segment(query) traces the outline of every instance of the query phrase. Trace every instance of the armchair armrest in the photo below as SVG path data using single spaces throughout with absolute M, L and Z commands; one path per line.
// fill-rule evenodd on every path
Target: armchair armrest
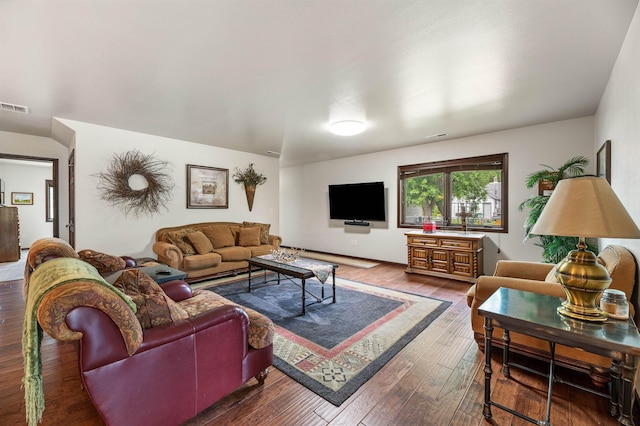
M 193 295 L 191 287 L 185 282 L 181 280 L 173 280 L 168 282 L 160 284 L 160 286 L 165 293 L 173 300 L 176 302 L 180 302 L 181 301 L 192 297 Z
M 546 263 L 508 260 L 499 260 L 496 266 L 496 270 L 493 276 L 517 278 L 539 281 L 544 281 L 547 275 L 555 265 Z
M 164 263 L 170 267 L 175 269 L 179 269 L 182 264 L 183 260 L 183 255 L 181 250 L 176 246 L 172 244 L 165 242 L 159 241 L 161 242 L 155 242 L 153 246 L 153 250 L 158 256 L 158 260 L 162 263 Z
M 557 283 L 525 279 L 507 277 L 485 276 L 480 276 L 475 285 L 475 301 L 481 303 L 485 301 L 495 292 L 501 287 L 520 290 L 557 297 L 566 298 L 566 295 L 561 285 Z

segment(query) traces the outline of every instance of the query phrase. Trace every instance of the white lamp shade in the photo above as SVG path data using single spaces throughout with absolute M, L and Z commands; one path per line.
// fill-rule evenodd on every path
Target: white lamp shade
M 640 238 L 640 230 L 606 180 L 600 177 L 580 177 L 560 180 L 549 199 L 538 220 L 532 229 L 530 234 L 600 238 Z

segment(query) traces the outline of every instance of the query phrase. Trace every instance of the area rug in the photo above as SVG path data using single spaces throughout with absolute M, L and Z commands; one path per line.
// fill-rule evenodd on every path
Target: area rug
M 274 322 L 276 329 L 274 340 L 274 366 L 289 376 L 336 406 L 340 405 L 450 306 L 449 302 L 342 279 L 336 278 L 336 304 L 332 303 L 331 277 L 324 286 L 326 300 L 312 304 L 313 297 L 307 296 L 306 316 L 301 316 L 301 289 L 291 282 L 284 280 L 279 284 L 268 283 L 264 284 L 254 277 L 250 294 L 246 279 L 231 283 L 208 288 L 239 304 L 263 313 Z M 316 279 L 307 281 L 307 289 L 317 296 L 321 296 L 321 285 Z

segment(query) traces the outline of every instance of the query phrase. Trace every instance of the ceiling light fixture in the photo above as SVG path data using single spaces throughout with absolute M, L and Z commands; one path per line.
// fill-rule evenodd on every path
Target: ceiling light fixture
M 367 128 L 363 122 L 354 120 L 347 120 L 345 121 L 334 122 L 330 126 L 330 132 L 337 135 L 344 136 L 349 136 L 356 135 L 363 132 Z

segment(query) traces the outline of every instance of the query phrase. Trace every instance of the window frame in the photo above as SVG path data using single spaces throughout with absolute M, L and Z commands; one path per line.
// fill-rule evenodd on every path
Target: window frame
M 399 166 L 397 172 L 398 189 L 397 208 L 397 228 L 422 229 L 421 224 L 411 224 L 403 223 L 404 215 L 404 182 L 406 178 L 438 173 L 445 173 L 444 192 L 445 199 L 444 204 L 447 208 L 446 217 L 447 225 L 438 224 L 438 229 L 447 230 L 462 230 L 461 225 L 451 224 L 451 214 L 448 210 L 452 201 L 451 180 L 450 176 L 451 172 L 482 170 L 501 170 L 501 197 L 500 201 L 501 213 L 501 227 L 479 227 L 468 225 L 467 230 L 471 231 L 501 233 L 508 233 L 508 153 L 502 153 L 481 156 Z M 499 163 L 494 165 L 491 163 Z

